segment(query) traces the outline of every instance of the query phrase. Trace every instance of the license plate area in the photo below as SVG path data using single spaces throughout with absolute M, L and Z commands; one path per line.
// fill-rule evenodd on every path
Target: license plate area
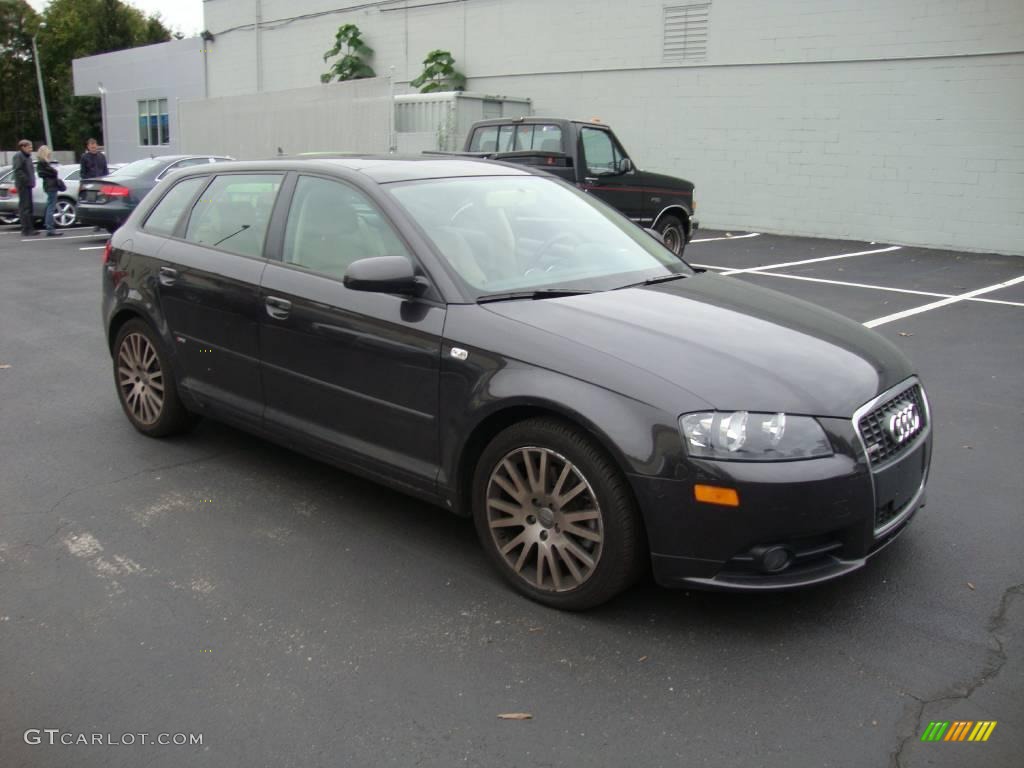
M 876 534 L 890 526 L 903 514 L 910 511 L 908 507 L 920 490 L 925 478 L 928 466 L 928 458 L 927 443 L 923 443 L 900 460 L 874 474 L 875 497 L 876 503 L 874 526 Z

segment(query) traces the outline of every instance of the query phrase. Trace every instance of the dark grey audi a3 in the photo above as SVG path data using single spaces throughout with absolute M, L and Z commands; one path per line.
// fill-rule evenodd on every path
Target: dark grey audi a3
M 775 292 L 691 268 L 647 233 L 589 194 L 523 167 L 460 159 L 367 157 L 224 163 L 178 172 L 145 199 L 107 246 L 103 270 L 103 310 L 118 398 L 134 428 L 154 438 L 184 431 L 207 415 L 470 517 L 495 568 L 520 592 L 549 606 L 579 610 L 604 602 L 648 572 L 662 585 L 763 591 L 814 584 L 854 571 L 897 536 L 923 503 L 931 453 L 931 422 L 926 395 L 909 361 L 888 340 L 844 317 Z

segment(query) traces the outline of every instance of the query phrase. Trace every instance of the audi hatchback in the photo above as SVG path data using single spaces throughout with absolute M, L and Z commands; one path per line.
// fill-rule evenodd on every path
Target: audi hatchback
M 585 610 L 614 596 L 649 570 L 661 585 L 764 591 L 813 584 L 856 570 L 902 531 L 923 502 L 931 454 L 931 421 L 926 394 L 909 361 L 888 340 L 842 316 L 778 293 L 692 268 L 644 231 L 587 193 L 524 168 L 460 159 L 368 157 L 219 163 L 176 173 L 143 201 L 107 246 L 103 269 L 103 313 L 118 398 L 134 428 L 154 438 L 186 430 L 200 415 L 215 418 L 470 517 L 493 565 L 519 592 L 553 607 Z

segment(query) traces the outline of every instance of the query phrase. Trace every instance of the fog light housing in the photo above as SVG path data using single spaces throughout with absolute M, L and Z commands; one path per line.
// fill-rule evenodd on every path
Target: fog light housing
M 759 547 L 752 551 L 755 564 L 763 571 L 767 573 L 778 573 L 786 569 L 792 564 L 793 558 L 792 552 L 784 547 L 780 546 L 771 546 L 769 547 Z

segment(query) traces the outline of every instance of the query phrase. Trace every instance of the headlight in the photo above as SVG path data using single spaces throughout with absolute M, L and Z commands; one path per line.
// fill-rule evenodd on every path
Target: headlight
M 705 412 L 686 414 L 679 419 L 686 450 L 690 456 L 699 458 L 744 461 L 769 461 L 803 459 L 830 456 L 833 452 L 827 437 L 818 422 L 812 417 L 787 415 L 783 413 L 753 413 L 745 411 L 730 412 Z

